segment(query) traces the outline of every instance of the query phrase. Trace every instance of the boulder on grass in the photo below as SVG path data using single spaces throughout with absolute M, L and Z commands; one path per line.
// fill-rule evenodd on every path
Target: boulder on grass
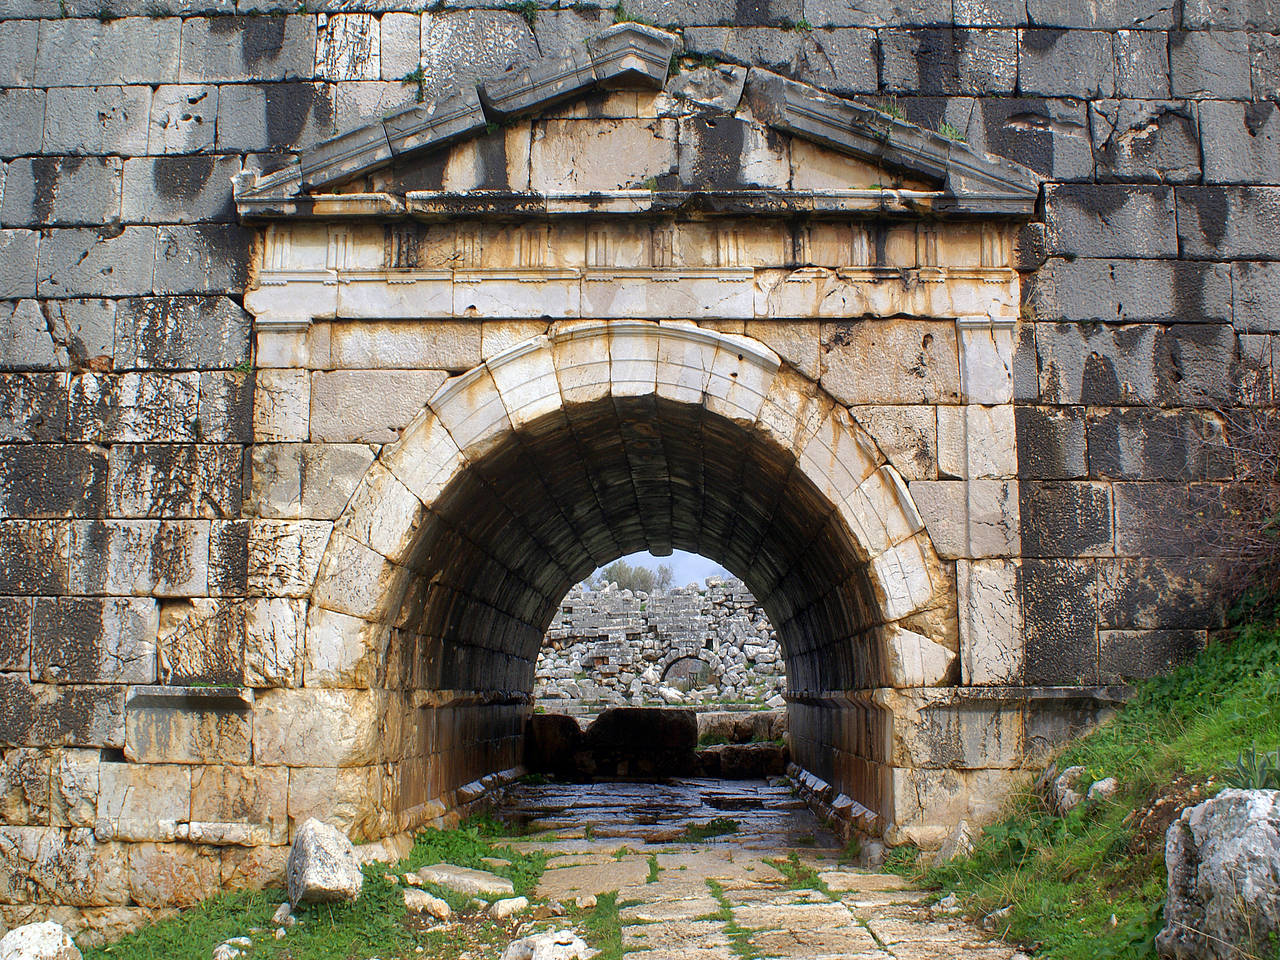
M 509 944 L 502 956 L 502 960 L 587 960 L 595 954 L 580 937 L 568 930 L 553 930 L 548 932 L 522 938 Z
M 358 899 L 363 884 L 363 876 L 352 845 L 349 840 L 341 831 L 315 818 L 306 821 L 298 832 L 290 852 L 287 865 L 287 884 L 290 903 L 294 905 L 303 902 L 352 902 Z
M 1182 960 L 1225 960 L 1247 955 L 1265 956 L 1280 936 L 1280 791 L 1227 789 L 1209 800 L 1184 810 L 1165 835 L 1168 885 L 1164 927 L 1155 940 L 1160 956 Z
M 11 930 L 0 939 L 0 960 L 82 960 L 82 956 L 71 938 L 58 923 L 49 921 L 25 925 Z

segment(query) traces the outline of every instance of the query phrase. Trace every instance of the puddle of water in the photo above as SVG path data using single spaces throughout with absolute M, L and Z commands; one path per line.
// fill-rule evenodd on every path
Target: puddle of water
M 686 828 L 728 817 L 738 823 L 737 831 L 705 840 L 709 843 L 725 843 L 756 848 L 808 846 L 828 848 L 840 846 L 835 837 L 788 788 L 771 786 L 765 781 L 731 781 L 690 778 L 655 782 L 601 781 L 586 784 L 566 783 L 518 784 L 509 789 L 499 812 L 506 821 L 518 823 L 531 832 L 581 832 L 589 827 L 591 835 L 603 838 L 626 838 L 650 844 L 682 841 Z

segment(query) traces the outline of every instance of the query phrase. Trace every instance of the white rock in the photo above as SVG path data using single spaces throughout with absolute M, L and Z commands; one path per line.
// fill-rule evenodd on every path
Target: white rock
M 49 921 L 25 925 L 9 931 L 0 941 L 0 960 L 81 960 L 82 956 L 71 938 L 58 923 Z
M 292 905 L 288 902 L 284 902 L 279 905 L 272 918 L 271 923 L 276 926 L 282 926 L 286 924 L 292 912 Z
M 1048 788 L 1047 800 L 1051 809 L 1058 815 L 1062 816 L 1068 813 L 1082 802 L 1084 798 L 1077 788 L 1087 772 L 1083 766 L 1074 766 L 1068 768 L 1054 778 Z
M 446 901 L 420 889 L 406 889 L 404 893 L 404 901 L 407 910 L 412 913 L 425 913 L 440 920 L 447 920 L 451 914 L 451 908 Z
M 491 905 L 488 912 L 491 918 L 495 920 L 503 920 L 527 909 L 529 905 L 528 899 L 522 896 L 513 898 L 498 900 Z
M 1087 792 L 1087 799 L 1090 801 L 1105 800 L 1109 799 L 1116 794 L 1119 788 L 1119 783 L 1117 779 L 1113 777 L 1109 777 L 1094 782 L 1089 788 Z
M 943 843 L 937 857 L 939 863 L 944 863 L 958 857 L 965 857 L 973 852 L 973 836 L 966 820 L 961 820 Z
M 1156 947 L 1161 956 L 1189 960 L 1225 960 L 1246 955 L 1264 956 L 1275 949 L 1272 937 L 1280 936 L 1280 791 L 1227 789 L 1209 800 L 1184 810 L 1167 832 L 1165 857 L 1168 871 L 1168 892 L 1164 916 L 1166 925 L 1156 937 Z
M 595 908 L 597 904 L 597 898 L 593 895 L 586 895 L 575 898 L 575 906 L 579 909 L 585 910 Z
M 356 901 L 363 885 L 363 877 L 352 845 L 346 836 L 335 828 L 315 818 L 307 820 L 299 830 L 289 855 L 287 866 L 287 879 L 290 902 L 295 905 L 302 902 Z
M 587 960 L 595 954 L 580 937 L 568 930 L 554 930 L 548 932 L 527 937 L 511 942 L 502 955 L 502 960 Z
M 417 871 L 417 875 L 423 883 L 434 883 L 459 893 L 486 896 L 514 895 L 514 888 L 511 881 L 487 872 L 445 863 L 439 863 L 424 867 Z

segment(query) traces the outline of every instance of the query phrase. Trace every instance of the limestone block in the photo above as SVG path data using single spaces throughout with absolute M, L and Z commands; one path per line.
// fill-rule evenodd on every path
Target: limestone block
M 33 606 L 33 601 L 25 598 L 2 598 L 0 602 L 0 671 L 25 673 L 30 670 L 31 628 Z
M 262 845 L 249 847 L 229 847 L 222 850 L 222 863 L 221 882 L 224 889 L 261 889 L 269 887 L 283 887 L 285 883 L 285 869 L 289 848 L 285 846 L 269 846 Z
M 949 559 L 970 555 L 970 527 L 968 515 L 968 483 L 960 480 L 941 480 L 937 481 L 914 481 L 911 486 L 912 495 L 928 530 L 929 536 L 940 556 Z
M 335 323 L 330 325 L 330 363 L 336 368 L 361 369 L 421 369 L 461 371 L 471 368 L 481 361 L 481 324 L 477 321 L 418 321 Z M 346 306 L 346 298 L 352 284 L 346 284 L 340 290 L 341 313 L 344 317 L 355 316 Z M 423 316 L 415 294 L 416 316 Z M 452 298 L 450 293 L 447 310 Z
M 70 579 L 71 521 L 36 520 L 0 522 L 0 588 L 6 594 L 66 594 Z
M 284 139 L 297 151 L 337 134 L 333 85 L 304 82 L 265 83 L 226 84 L 219 88 L 216 125 L 217 129 L 216 150 L 221 151 L 269 151 Z
M 418 530 L 425 517 L 424 505 L 382 464 L 376 461 L 369 469 L 353 495 L 347 509 L 335 529 L 376 551 L 393 562 L 407 565 L 410 560 L 409 554 L 416 541 Z
M 156 676 L 156 635 L 159 616 L 157 602 L 149 597 L 100 599 L 74 598 L 41 599 L 36 602 L 32 627 L 39 642 L 34 644 L 31 668 L 33 680 L 48 683 L 152 683 Z
M 154 289 L 157 294 L 237 294 L 247 285 L 253 232 L 237 223 L 198 223 L 191 225 L 161 226 L 156 231 Z
M 1201 177 L 1200 145 L 1194 115 L 1188 103 L 1177 101 L 1100 101 L 1090 104 L 1091 122 L 1095 151 L 1103 160 L 1101 172 L 1109 179 L 1132 180 L 1163 180 L 1169 182 L 1199 182 Z
M 0 512 L 8 516 L 28 517 L 93 516 L 103 513 L 105 486 L 105 460 L 102 451 L 90 445 L 0 445 Z
M 1169 44 L 1159 32 L 1141 29 L 1116 31 L 1113 42 L 1116 62 L 1116 96 L 1149 99 L 1166 99 L 1171 96 Z
M 143 763 L 210 762 L 245 763 L 249 760 L 251 735 L 250 722 L 252 695 L 227 687 L 136 687 L 126 700 L 125 721 L 125 754 L 130 760 Z
M 152 98 L 147 152 L 152 155 L 201 153 L 212 152 L 214 145 L 219 87 L 212 85 L 185 84 L 166 84 L 156 88 Z
M 445 380 L 447 375 L 440 371 L 392 370 L 338 370 L 330 372 L 317 372 L 312 375 L 310 393 L 311 438 L 318 441 L 384 443 L 394 441 Z
M 307 608 L 307 601 L 281 598 L 251 599 L 245 603 L 245 683 L 254 688 L 299 686 L 302 680 L 300 657 L 303 647 Z
M 548 321 L 538 320 L 486 320 L 481 322 L 481 359 L 486 360 L 501 353 L 518 344 L 548 332 Z
M 888 677 L 891 685 L 899 688 L 929 686 L 941 686 L 954 681 L 956 654 L 945 646 L 917 633 L 891 624 L 884 628 L 885 637 L 881 640 L 886 650 Z
M 287 809 L 289 772 L 284 768 L 240 766 L 204 766 L 195 768 L 192 776 L 191 839 L 198 843 L 250 845 L 263 844 L 285 844 L 288 840 L 288 822 Z
M 369 14 L 322 14 L 316 38 L 316 54 L 315 75 L 321 79 L 337 81 L 364 80 L 378 80 L 381 74 L 381 48 L 379 19 Z
M 1096 565 L 1089 561 L 1023 559 L 1019 581 L 1024 622 L 1023 681 L 1032 684 L 1097 683 L 1098 671 L 1098 592 Z
M 82 960 L 82 956 L 69 934 L 56 922 L 46 921 L 21 926 L 11 930 L 0 939 L 0 955 L 7 960 Z
M 853 496 L 858 486 L 877 468 L 879 455 L 874 444 L 843 407 L 837 405 L 820 424 L 814 435 L 799 454 L 799 463 L 806 476 L 830 502 L 839 503 Z
M 381 79 L 398 81 L 418 67 L 421 50 L 421 16 L 413 13 L 388 13 L 381 17 L 379 34 Z
M 893 764 L 907 767 L 966 769 L 1010 768 L 1020 764 L 1024 753 L 1024 703 L 1020 700 L 1007 701 L 1003 696 L 971 696 L 948 688 L 939 690 L 877 691 L 876 698 L 894 712 Z
M 815 380 L 820 375 L 820 357 L 821 353 L 819 323 L 801 320 L 785 323 L 749 320 L 745 326 L 746 335 L 765 344 L 783 360 L 805 376 Z
M 39 827 L 0 827 L 0 900 L 21 903 L 32 900 L 84 907 L 127 903 L 129 896 L 124 852 L 118 844 L 96 842 L 92 830 Z
M 425 13 L 422 20 L 422 64 L 425 76 L 430 79 L 423 90 L 427 100 L 438 98 L 455 85 L 463 88 L 472 87 L 471 81 L 503 73 L 513 63 L 537 59 L 538 51 L 531 29 L 521 16 L 510 11 L 468 9 Z
M 461 453 L 469 459 L 477 459 L 512 429 L 504 405 L 487 366 L 446 381 L 430 399 L 429 406 L 449 433 Z
M 131 844 L 128 849 L 129 892 L 134 903 L 152 907 L 185 907 L 194 905 L 218 892 L 221 874 L 220 851 L 187 844 L 145 842 Z
M 31 748 L 19 748 L 0 752 L 0 817 L 9 825 L 48 825 L 50 821 L 52 795 L 51 790 L 51 757 L 49 752 Z
M 299 829 L 290 852 L 287 868 L 288 890 L 290 903 L 295 906 L 302 902 L 351 902 L 358 899 L 363 884 L 363 877 L 350 840 L 334 826 L 316 819 L 308 819 Z
M 780 364 L 779 357 L 766 347 L 744 337 L 723 334 L 720 338 L 707 381 L 704 403 L 708 411 L 739 422 L 753 425 L 759 417 L 763 404 Z
M 63 374 L 39 373 L 0 374 L 0 441 L 27 443 L 64 439 L 66 430 L 68 377 Z
M 5 66 L 0 74 L 0 83 L 7 87 L 24 87 L 32 84 L 34 78 L 39 20 L 9 20 L 0 29 L 0 48 L 4 53 L 3 59 Z
M 962 29 L 930 32 L 907 29 L 894 29 L 879 32 L 882 55 L 881 77 L 883 85 L 892 92 L 909 92 L 929 95 L 1010 93 L 1015 89 L 1018 72 L 1018 53 L 1016 37 L 1011 30 Z
M 128 373 L 117 375 L 86 373 L 72 378 L 69 403 L 69 433 L 71 438 L 103 443 L 196 442 L 200 374 L 191 372 L 170 374 L 146 373 Z
M 311 378 L 306 370 L 271 370 L 263 369 L 258 371 L 255 380 L 253 415 L 255 441 L 277 442 L 304 441 L 308 439 L 311 402 Z
M 1266 259 L 1271 239 L 1280 227 L 1280 187 L 1256 187 L 1188 186 L 1178 188 L 1178 237 L 1187 259 L 1210 260 L 1225 258 L 1238 259 Z
M 310 595 L 323 554 L 332 530 L 332 522 L 307 520 L 299 521 L 254 520 L 250 523 L 248 566 L 249 591 L 252 596 L 302 597 Z
M 291 828 L 295 832 L 310 817 L 322 818 L 344 832 L 356 837 L 376 837 L 381 805 L 378 768 L 359 766 L 342 768 L 324 767 L 292 767 L 289 771 L 288 811 Z
M 152 86 L 128 86 L 54 87 L 48 90 L 43 128 L 43 151 L 53 154 L 90 155 L 117 154 L 127 156 L 143 155 L 147 148 Z M 146 288 L 129 292 L 145 293 Z
M 0 369 L 54 369 L 58 364 L 54 344 L 46 322 L 36 301 L 28 299 L 0 304 Z M 28 265 L 23 268 L 21 254 L 16 257 L 18 268 L 14 273 L 0 273 L 0 289 L 11 290 L 10 296 L 20 295 L 22 289 L 32 294 L 34 281 L 34 245 L 29 245 Z M 0 251 L 7 250 L 11 241 L 7 232 L 0 232 Z M 6 271 L 11 264 L 6 257 Z M 65 399 L 62 418 L 65 422 Z
M 316 21 L 313 16 L 256 16 L 252 17 L 193 17 L 184 20 L 182 25 L 180 82 L 197 83 L 215 81 L 236 82 L 310 78 L 315 71 Z
M 126 17 L 114 20 L 55 19 L 42 22 L 36 56 L 36 83 L 41 86 L 69 85 L 82 86 L 129 83 L 162 83 L 176 80 L 181 21 L 174 17 L 153 18 Z
M 121 219 L 121 162 L 114 158 L 42 158 L 17 159 L 5 167 L 3 203 L 0 207 L 0 219 L 5 225 L 26 226 L 38 224 L 87 225 L 94 226 Z
M 106 492 L 107 512 L 110 516 L 125 518 L 153 518 L 162 516 L 180 518 L 235 516 L 241 506 L 241 452 L 238 448 L 220 444 L 185 445 L 167 444 L 115 444 L 110 449 Z
M 241 601 L 196 597 L 190 600 L 168 602 L 161 605 L 157 638 L 160 682 L 177 684 L 239 684 L 243 678 L 244 622 L 244 605 Z
M 1019 484 L 1019 511 L 1022 521 L 1022 551 L 1025 556 L 1040 557 L 1065 556 L 1103 556 L 1112 554 L 1112 498 L 1110 485 L 1068 482 L 1024 481 Z
M 921 534 L 896 545 L 871 560 L 872 585 L 882 605 L 882 612 L 887 620 L 901 619 L 928 606 L 933 602 L 936 587 L 941 587 L 942 572 L 936 555 L 925 534 Z
M 1092 328 L 1081 324 L 1036 324 L 1035 336 L 1042 402 L 1054 404 L 1126 404 L 1157 402 L 1155 359 L 1156 329 L 1150 325 L 1136 325 L 1118 328 L 1100 324 Z
M 1048 249 L 1051 254 L 1074 255 L 1092 257 L 1128 257 L 1176 259 L 1178 251 L 1173 189 L 1163 186 L 1063 184 L 1046 188 L 1046 220 Z
M 307 619 L 303 673 L 307 687 L 342 687 L 367 688 L 373 685 L 380 664 L 384 663 L 389 631 L 385 624 L 374 623 L 313 605 Z
M 380 698 L 369 690 L 315 689 L 275 689 L 261 692 L 256 699 L 254 711 L 254 756 L 257 763 L 267 765 L 347 767 L 366 765 L 381 761 L 384 750 L 391 753 L 391 746 L 383 735 L 384 718 L 380 714 Z
M 55 752 L 52 770 L 51 803 L 51 823 L 56 826 L 92 827 L 95 823 L 99 790 L 99 774 L 100 750 L 64 749 Z
M 155 521 L 151 520 L 104 521 L 76 521 L 73 528 L 72 582 L 78 592 L 93 594 L 179 597 L 207 594 L 210 522 L 206 520 Z
M 131 841 L 170 841 L 178 837 L 180 824 L 184 825 L 190 820 L 190 767 L 174 764 L 149 765 L 129 763 L 102 762 L 99 767 L 99 791 L 93 835 L 102 843 L 112 840 Z
M 190 223 L 231 220 L 235 217 L 230 181 L 241 169 L 238 157 L 184 156 L 131 159 L 125 162 L 123 180 L 123 218 L 130 223 Z
M 209 568 L 209 593 L 214 596 L 244 596 L 248 590 L 248 546 L 250 522 L 246 520 L 212 521 L 210 529 Z
M 641 317 L 658 319 L 692 317 L 748 319 L 755 315 L 755 293 L 750 270 L 727 269 L 683 276 L 678 284 L 668 283 L 669 277 L 659 279 L 644 272 L 601 269 L 583 278 L 581 315 L 609 318 Z
M 424 504 L 430 505 L 461 468 L 464 461 L 451 435 L 442 421 L 429 410 L 416 418 L 404 432 L 401 439 L 387 449 L 382 458 L 384 465 Z
M 1242 32 L 1225 30 L 1201 31 L 1171 32 L 1169 40 L 1169 57 L 1173 96 L 1194 99 L 1247 100 L 1252 97 L 1250 82 L 1250 52 L 1248 35 Z
M 312 444 L 255 444 L 253 451 L 253 482 L 248 509 L 257 516 L 268 518 L 296 518 L 335 519 L 342 514 L 355 489 L 373 461 L 374 453 L 368 446 L 357 444 L 316 443 Z
M 1073 96 L 1090 100 L 1113 95 L 1115 88 L 1115 64 L 1112 47 L 1112 35 L 1106 32 L 1077 30 L 1072 31 L 1028 29 L 1020 32 L 1019 69 L 1019 91 L 1026 95 Z
M 895 320 L 871 320 L 826 324 L 822 328 L 823 366 L 821 385 L 842 402 L 852 404 L 958 402 L 961 390 L 956 331 L 952 325 L 936 321 Z
M 515 891 L 510 880 L 485 871 L 461 867 L 443 862 L 423 867 L 416 872 L 421 882 L 437 884 L 458 893 L 479 896 L 511 895 Z
M 314 602 L 329 609 L 376 622 L 384 621 L 397 610 L 404 591 L 406 568 L 398 566 L 367 546 L 341 532 L 335 531 L 320 566 L 313 595 Z
M 253 439 L 253 403 L 256 374 L 237 371 L 207 371 L 200 374 L 199 426 L 202 439 L 211 442 L 236 443 L 251 443 Z
M 530 188 L 537 192 L 587 193 L 640 187 L 646 180 L 673 173 L 678 167 L 676 121 L 669 119 L 645 120 L 569 120 L 548 120 L 535 128 L 530 154 L 531 169 Z M 579 162 L 566 167 L 563 156 L 576 156 Z
M 34 231 L 24 230 L 0 230 L 0 264 L 0 295 L 8 298 L 33 297 L 36 291 L 36 259 L 38 234 Z M 32 342 L 28 337 L 22 337 L 20 342 L 30 343 L 33 348 L 39 341 Z
M 962 560 L 957 563 L 957 586 L 960 618 L 961 682 L 966 685 L 1016 684 L 1021 683 L 1023 658 L 1023 626 L 1018 584 L 1018 561 L 993 559 L 972 561 Z
M 1108 29 L 1132 27 L 1158 31 L 1171 29 L 1174 25 L 1174 12 L 1167 8 L 1156 8 L 1143 0 L 1120 0 L 1116 2 L 1082 7 L 1067 0 L 1029 0 L 1028 13 L 1032 22 L 1050 27 L 1082 29 Z

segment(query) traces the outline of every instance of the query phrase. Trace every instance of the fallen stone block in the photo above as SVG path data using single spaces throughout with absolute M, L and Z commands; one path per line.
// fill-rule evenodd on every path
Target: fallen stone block
M 410 913 L 425 913 L 440 920 L 447 920 L 450 916 L 452 911 L 448 903 L 444 900 L 419 889 L 409 889 L 404 891 L 404 900 L 406 908 Z
M 0 960 L 81 960 L 82 956 L 71 938 L 57 922 L 41 922 L 18 927 L 5 935 L 0 941 Z
M 433 883 L 462 894 L 485 896 L 514 895 L 514 888 L 511 881 L 487 872 L 445 863 L 439 863 L 421 868 L 416 874 L 423 883 Z
M 287 882 L 290 903 L 294 905 L 304 902 L 353 902 L 358 899 L 362 887 L 363 877 L 352 845 L 347 837 L 335 828 L 314 818 L 307 820 L 299 831 L 291 849 L 287 866 Z
M 588 960 L 594 953 L 583 940 L 571 931 L 554 930 L 548 932 L 523 938 L 508 945 L 502 956 L 502 960 Z

